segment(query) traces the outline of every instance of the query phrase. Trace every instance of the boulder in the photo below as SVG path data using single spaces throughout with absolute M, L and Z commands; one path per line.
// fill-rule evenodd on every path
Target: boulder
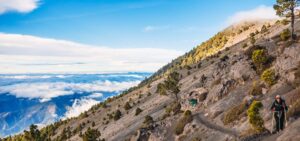
M 199 102 L 202 102 L 206 99 L 208 92 L 209 91 L 204 88 L 203 87 L 195 89 L 190 92 L 190 97 L 193 97 L 199 100 Z

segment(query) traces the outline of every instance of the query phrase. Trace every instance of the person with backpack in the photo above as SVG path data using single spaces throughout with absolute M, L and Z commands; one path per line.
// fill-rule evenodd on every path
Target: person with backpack
M 275 99 L 271 107 L 272 112 L 273 110 L 273 115 L 275 119 L 276 123 L 276 131 L 279 132 L 279 131 L 284 129 L 284 123 L 286 119 L 285 120 L 286 116 L 287 115 L 285 115 L 288 110 L 288 106 L 286 104 L 284 99 L 282 99 L 280 95 L 276 95 Z

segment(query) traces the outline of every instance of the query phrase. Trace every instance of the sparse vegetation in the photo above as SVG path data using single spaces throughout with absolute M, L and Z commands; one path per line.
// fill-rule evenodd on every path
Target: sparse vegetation
M 153 118 L 149 115 L 147 115 L 146 117 L 145 115 L 144 122 L 143 120 L 144 125 L 148 126 L 154 122 Z
M 288 25 L 289 23 L 290 22 L 286 19 L 282 19 L 284 20 L 278 21 L 283 25 Z
M 129 102 L 126 102 L 124 106 L 124 109 L 127 110 L 131 109 L 132 108 Z
M 226 112 L 225 112 L 223 120 L 224 125 L 227 125 L 233 122 L 234 121 L 239 120 L 243 115 L 243 114 L 247 109 L 247 104 L 245 101 L 241 103 L 235 106 L 234 106 Z
M 113 115 L 113 119 L 116 121 L 120 119 L 122 115 L 121 111 L 120 110 L 116 110 Z
M 159 83 L 157 86 L 156 94 L 157 93 L 159 93 L 161 95 L 167 95 L 167 93 L 165 85 L 163 83 Z
M 166 106 L 165 112 L 165 116 L 175 115 L 179 113 L 181 109 L 181 104 L 179 102 L 175 102 L 173 103 L 167 107 Z
M 295 33 L 295 29 L 294 25 L 295 21 L 295 10 L 299 3 L 299 1 L 297 0 L 277 0 L 275 5 L 273 7 L 276 12 L 277 15 L 282 17 L 289 18 L 291 23 L 291 28 L 292 32 L 290 32 L 291 36 L 293 40 L 296 38 Z
M 249 95 L 253 96 L 257 96 L 262 94 L 262 86 L 256 81 L 254 81 L 251 88 L 249 92 Z
M 296 116 L 300 116 L 300 100 L 299 99 L 294 103 L 293 103 L 291 107 L 287 113 L 288 118 L 289 117 Z
M 263 81 L 270 86 L 274 85 L 275 83 L 276 85 L 276 78 L 275 71 L 271 69 L 268 69 L 264 71 L 261 76 L 261 80 Z
M 101 134 L 98 130 L 94 129 L 88 128 L 86 132 L 82 135 L 82 140 L 85 141 L 100 141 L 100 139 L 98 139 L 101 135 Z
M 297 88 L 298 87 L 300 86 L 300 62 L 297 67 L 296 69 L 295 67 L 295 72 L 294 73 L 295 79 L 292 83 L 293 87 Z
M 267 50 L 261 49 L 256 49 L 258 50 L 254 50 L 252 53 L 252 60 L 256 67 L 259 72 L 263 70 L 265 66 L 263 66 L 267 63 L 268 59 L 268 55 L 266 51 Z
M 242 48 L 246 48 L 248 46 L 247 43 L 244 43 L 242 47 Z
M 249 122 L 254 130 L 257 132 L 261 132 L 265 130 L 264 123 L 264 121 L 260 115 L 259 109 L 260 110 L 263 106 L 263 104 L 259 101 L 253 101 L 249 108 L 247 112 Z
M 280 37 L 282 41 L 286 41 L 287 40 L 291 37 L 291 33 L 289 29 L 285 29 L 280 33 Z
M 250 33 L 249 38 L 250 36 L 250 41 L 251 45 L 254 45 L 256 41 L 255 37 L 255 33 Z
M 192 113 L 192 112 L 188 110 L 186 111 L 185 111 L 183 116 L 177 123 L 175 129 L 175 134 L 178 135 L 182 134 L 183 130 L 184 132 L 184 127 L 193 120 Z
M 138 107 L 135 111 L 135 114 L 136 116 L 140 114 L 143 110 Z
M 161 95 L 166 95 L 168 91 L 169 92 L 175 95 L 176 100 L 178 100 L 178 98 L 177 94 L 180 92 L 178 84 L 180 79 L 180 76 L 178 72 L 173 72 L 169 74 L 167 78 L 164 82 L 165 83 L 160 83 L 158 84 L 156 92 L 157 92 Z
M 266 26 L 264 24 L 261 29 L 261 33 L 266 33 L 268 30 Z

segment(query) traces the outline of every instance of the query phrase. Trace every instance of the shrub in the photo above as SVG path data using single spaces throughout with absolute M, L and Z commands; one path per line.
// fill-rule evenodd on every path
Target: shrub
M 140 114 L 143 110 L 139 108 L 137 108 L 135 112 L 135 114 L 136 116 Z
M 268 69 L 264 71 L 261 76 L 261 80 L 263 81 L 270 86 L 274 85 L 276 82 L 276 78 L 275 71 L 271 69 Z
M 244 43 L 242 47 L 242 48 L 246 48 L 248 46 L 247 43 Z
M 237 33 L 237 34 L 241 34 L 243 32 L 240 28 Z
M 143 122 L 145 125 L 149 125 L 153 123 L 154 121 L 152 117 L 148 115 L 146 116 L 145 117 L 145 118 Z
M 132 108 L 130 104 L 128 103 L 130 102 L 126 102 L 124 106 L 124 109 L 127 110 L 131 109 Z
M 228 125 L 228 124 L 241 118 L 242 113 L 244 113 L 245 112 L 247 108 L 247 104 L 246 102 L 242 102 L 242 103 L 235 106 L 228 110 L 224 115 L 223 121 L 224 125 Z
M 255 37 L 255 33 L 250 33 L 249 37 L 250 35 L 250 42 L 253 46 L 254 45 L 256 41 Z
M 167 95 L 167 93 L 165 85 L 163 83 L 159 83 L 157 86 L 156 94 L 157 93 L 159 93 L 161 95 Z
M 186 66 L 187 70 L 191 70 L 192 68 L 192 67 L 188 65 Z
M 291 33 L 289 29 L 285 29 L 280 33 L 280 37 L 282 41 L 285 41 L 289 39 L 291 35 Z
M 120 119 L 122 115 L 121 111 L 120 110 L 116 110 L 113 116 L 113 119 L 116 121 Z
M 88 113 L 86 111 L 80 114 L 80 118 L 84 118 L 88 117 Z
M 86 132 L 82 135 L 82 140 L 85 141 L 97 141 L 98 140 L 97 137 L 98 139 L 101 135 L 101 134 L 98 130 L 94 129 L 88 128 Z
M 226 55 L 225 55 L 221 57 L 220 56 L 220 60 L 224 62 L 225 61 L 229 59 L 230 58 Z
M 290 109 L 288 110 L 287 115 L 289 117 L 296 116 L 300 116 L 300 100 L 298 99 L 297 101 L 293 103 Z
M 294 76 L 295 74 L 295 79 L 292 83 L 293 87 L 297 88 L 298 87 L 300 86 L 300 62 L 299 64 L 295 70 Z
M 289 21 L 287 19 L 284 19 L 279 22 L 283 25 L 285 25 L 289 24 Z
M 212 83 L 211 86 L 212 87 L 216 85 L 219 85 L 221 83 L 222 79 L 220 78 L 215 79 Z
M 162 118 L 162 119 L 166 119 L 164 118 L 171 116 L 169 115 L 174 115 L 178 114 L 181 110 L 181 104 L 179 102 L 175 102 L 173 103 L 167 107 L 165 109 L 165 113 Z
M 256 29 L 255 34 L 259 34 L 259 31 L 257 30 Z
M 247 112 L 248 117 L 249 121 L 249 122 L 254 130 L 257 132 L 261 132 L 265 130 L 264 123 L 264 122 L 261 116 L 260 115 L 259 111 L 263 106 L 263 104 L 259 101 L 253 101 L 253 102 L 250 106 Z
M 264 25 L 263 25 L 261 29 L 261 33 L 264 33 L 268 31 L 267 27 Z
M 183 116 L 177 123 L 175 129 L 175 134 L 178 135 L 182 134 L 183 130 L 184 132 L 184 127 L 193 120 L 192 113 L 192 112 L 188 110 L 186 111 L 185 112 Z
M 258 50 L 254 50 L 252 53 L 252 60 L 255 65 L 259 71 L 263 70 L 264 66 L 268 60 L 268 56 L 266 50 L 262 49 L 256 49 Z
M 254 81 L 251 88 L 249 92 L 249 95 L 256 96 L 263 94 L 262 93 L 262 88 L 260 84 L 257 83 L 259 82 Z
M 189 71 L 188 70 L 187 75 L 190 75 L 192 73 Z

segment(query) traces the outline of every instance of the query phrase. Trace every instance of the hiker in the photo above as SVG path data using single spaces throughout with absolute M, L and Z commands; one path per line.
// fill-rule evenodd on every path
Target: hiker
M 286 116 L 287 115 L 285 115 L 288 109 L 288 107 L 287 107 L 284 99 L 282 99 L 280 95 L 276 95 L 275 100 L 272 105 L 271 108 L 271 109 L 273 112 L 273 118 L 275 118 L 276 124 L 276 131 L 279 132 L 279 131 L 284 129 L 284 123 Z

